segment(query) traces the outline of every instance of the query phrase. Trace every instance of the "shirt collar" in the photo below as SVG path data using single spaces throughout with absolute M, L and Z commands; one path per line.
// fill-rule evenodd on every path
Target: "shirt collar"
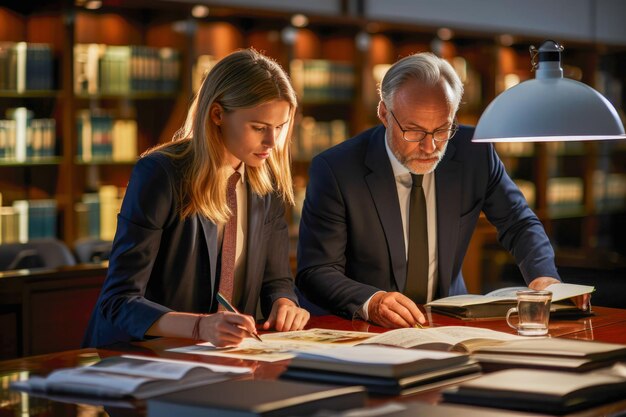
M 242 184 L 243 183 L 245 182 L 245 165 L 242 161 L 237 169 L 233 170 L 233 171 L 231 174 L 235 172 L 239 172 L 240 176 L 240 180 Z
M 391 164 L 395 179 L 407 180 L 407 177 L 410 181 L 410 172 L 396 157 L 391 150 L 388 143 L 386 135 L 385 135 L 384 139 L 386 151 Z

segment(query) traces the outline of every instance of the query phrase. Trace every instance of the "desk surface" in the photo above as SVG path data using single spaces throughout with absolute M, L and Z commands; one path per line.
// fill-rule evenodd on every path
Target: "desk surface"
M 66 404 L 7 390 L 10 381 L 26 378 L 30 375 L 45 375 L 53 370 L 92 362 L 100 358 L 128 353 L 171 358 L 193 360 L 202 362 L 253 367 L 255 379 L 275 379 L 284 371 L 288 362 L 284 361 L 272 363 L 226 358 L 165 352 L 165 349 L 192 344 L 191 340 L 183 339 L 162 338 L 104 349 L 80 349 L 17 359 L 0 362 L 0 417 L 9 416 L 93 416 L 104 415 L 101 407 L 95 406 Z M 595 316 L 572 320 L 552 320 L 550 324 L 550 336 L 555 337 L 562 337 L 618 343 L 626 343 L 626 310 L 600 307 L 595 307 Z M 329 328 L 343 330 L 367 331 L 378 333 L 386 330 L 361 321 L 351 321 L 332 316 L 311 317 L 308 328 Z M 515 333 L 503 320 L 464 321 L 436 314 L 428 316 L 431 326 L 461 325 L 488 328 L 504 332 Z M 402 397 L 402 401 L 417 399 L 431 403 L 440 402 L 440 395 L 438 390 L 428 392 Z M 105 409 L 112 416 L 143 415 L 145 411 L 140 408 L 134 410 L 114 409 Z M 398 400 L 398 397 L 380 398 L 369 401 L 374 404 L 389 400 Z

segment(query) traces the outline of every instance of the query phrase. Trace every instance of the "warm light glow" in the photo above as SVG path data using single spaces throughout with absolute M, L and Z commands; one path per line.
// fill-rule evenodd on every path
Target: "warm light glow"
M 378 64 L 373 67 L 372 71 L 373 77 L 376 83 L 381 83 L 382 79 L 391 66 L 391 64 Z
M 102 7 L 102 2 L 99 0 L 90 0 L 85 3 L 85 8 L 90 10 L 94 10 L 98 9 Z
M 296 14 L 291 17 L 291 23 L 294 27 L 298 27 L 300 28 L 305 27 L 307 26 L 309 22 L 308 17 L 303 14 Z
M 499 43 L 503 46 L 509 47 L 509 46 L 513 45 L 514 41 L 514 37 L 512 35 L 508 34 L 503 34 L 498 37 Z
M 463 57 L 457 56 L 453 58 L 451 63 L 455 71 L 464 84 L 467 80 L 467 62 Z
M 506 74 L 504 77 L 504 89 L 506 90 L 520 83 L 520 77 L 516 74 L 510 73 L 512 74 Z
M 192 16 L 196 18 L 204 18 L 208 16 L 209 14 L 209 9 L 207 6 L 203 5 L 196 5 L 192 8 L 191 12 Z
M 451 29 L 447 28 L 441 28 L 437 30 L 437 34 L 438 38 L 444 41 L 447 41 L 453 38 L 454 34 L 454 33 Z

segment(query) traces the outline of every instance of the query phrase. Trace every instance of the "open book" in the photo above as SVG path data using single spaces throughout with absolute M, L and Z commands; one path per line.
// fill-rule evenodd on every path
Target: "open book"
M 516 306 L 516 291 L 529 288 L 523 287 L 509 287 L 493 291 L 485 295 L 467 294 L 447 297 L 431 301 L 426 305 L 434 312 L 464 319 L 479 319 L 504 318 L 509 309 Z M 550 285 L 544 289 L 552 292 L 551 316 L 582 315 L 590 315 L 591 311 L 582 311 L 571 302 L 571 298 L 585 294 L 590 294 L 594 291 L 594 287 L 584 285 L 561 283 Z
M 566 370 L 580 372 L 608 365 L 621 360 L 626 360 L 626 345 L 561 338 L 530 338 L 478 327 L 462 326 L 443 326 L 422 329 L 412 328 L 395 329 L 379 334 L 375 334 L 350 344 L 357 347 L 374 345 L 418 349 L 456 352 L 470 354 L 472 359 L 476 360 L 487 370 L 513 367 L 523 367 Z M 293 339 L 299 332 L 286 332 L 286 337 Z M 335 339 L 341 339 L 342 331 L 327 331 L 336 333 Z M 332 356 L 335 349 L 324 348 Z M 351 332 L 352 340 L 358 340 L 352 331 Z M 350 347 L 344 344 L 345 348 L 350 352 Z M 302 353 L 305 349 L 295 350 Z M 311 332 L 316 329 L 312 329 L 304 332 Z M 312 349 L 308 346 L 307 351 Z
M 140 399 L 233 378 L 235 375 L 251 373 L 251 368 L 227 366 L 175 360 L 127 355 L 106 358 L 90 366 L 61 369 L 53 372 L 46 377 L 32 376 L 28 380 L 11 383 L 11 389 L 37 394 L 54 395 L 67 395 L 75 397 L 110 399 Z
M 626 345 L 561 338 L 529 338 L 482 328 L 459 326 L 446 326 L 434 328 L 420 329 L 409 328 L 392 330 L 369 338 L 360 344 L 379 344 L 410 348 L 444 350 L 469 353 L 474 360 L 478 361 L 485 370 L 490 370 L 514 367 L 567 370 L 567 371 L 582 372 L 626 360 Z
M 461 344 L 475 344 L 485 340 L 491 343 L 501 340 L 510 340 L 522 337 L 487 329 L 459 326 L 448 326 L 439 328 L 417 329 L 394 329 L 382 334 L 363 332 L 313 328 L 306 330 L 261 334 L 261 342 L 248 337 L 238 346 L 230 348 L 217 348 L 207 342 L 195 345 L 175 348 L 170 350 L 179 353 L 192 353 L 198 355 L 218 356 L 269 362 L 286 360 L 294 357 L 295 353 L 309 350 L 328 349 L 344 346 L 354 346 L 360 344 L 374 344 L 398 347 L 417 347 L 438 350 L 454 350 L 462 352 L 469 350 Z
M 396 329 L 372 336 L 359 344 L 374 344 L 410 348 L 452 351 L 467 353 L 471 353 L 478 348 L 485 345 L 498 345 L 507 341 L 524 340 L 524 337 L 511 334 L 483 328 L 464 326 L 443 326 L 422 329 L 410 328 Z
M 513 369 L 491 373 L 463 383 L 458 387 L 443 391 L 444 401 L 450 402 L 553 414 L 562 414 L 588 408 L 594 405 L 625 398 L 626 394 L 626 378 L 608 371 L 589 372 L 581 375 L 561 372 L 532 370 Z

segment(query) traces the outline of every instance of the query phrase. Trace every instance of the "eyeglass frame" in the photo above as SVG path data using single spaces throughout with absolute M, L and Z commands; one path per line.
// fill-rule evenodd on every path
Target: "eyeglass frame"
M 391 109 L 387 111 L 389 111 L 397 124 L 402 133 L 402 137 L 406 142 L 415 143 L 419 143 L 426 139 L 428 135 L 431 135 L 435 143 L 444 143 L 452 139 L 457 132 L 459 128 L 458 124 L 455 119 L 450 128 L 442 129 L 436 129 L 433 131 L 427 131 L 419 129 L 404 129 Z M 410 140 L 405 137 L 406 132 L 421 132 L 425 135 L 419 140 Z M 449 137 L 445 140 L 437 139 L 435 136 L 436 132 L 449 131 L 450 133 Z

